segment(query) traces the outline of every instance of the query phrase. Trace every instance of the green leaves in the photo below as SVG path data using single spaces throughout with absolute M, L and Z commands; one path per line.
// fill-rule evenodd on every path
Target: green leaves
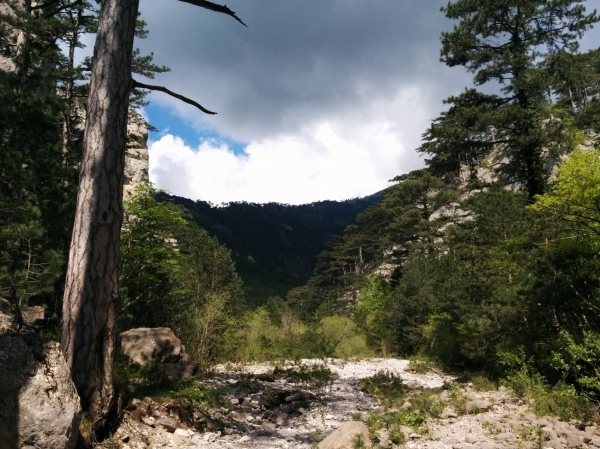
M 460 21 L 453 31 L 442 33 L 441 60 L 450 66 L 462 65 L 473 73 L 475 86 L 494 82 L 500 85 L 499 94 L 485 94 L 470 88 L 459 96 L 448 98 L 451 109 L 441 115 L 424 135 L 424 143 L 418 150 L 431 155 L 429 163 L 436 174 L 457 173 L 464 164 L 474 173 L 473 168 L 484 158 L 493 156 L 504 181 L 521 185 L 527 190 L 530 197 L 543 193 L 549 172 L 547 162 L 573 149 L 568 130 L 570 123 L 558 109 L 552 107 L 550 95 L 557 80 L 547 68 L 546 61 L 554 59 L 557 53 L 572 53 L 578 49 L 577 39 L 599 19 L 595 13 L 586 14 L 581 0 L 557 0 L 553 1 L 531 0 L 458 0 L 441 9 L 448 17 Z M 574 73 L 564 70 L 564 66 L 555 61 L 556 71 L 564 78 L 576 77 Z

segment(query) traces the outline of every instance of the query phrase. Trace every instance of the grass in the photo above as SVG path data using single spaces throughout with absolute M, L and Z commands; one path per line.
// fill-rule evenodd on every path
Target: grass
M 179 399 L 181 398 L 190 400 L 193 404 L 199 407 L 212 407 L 225 405 L 220 398 L 231 389 L 230 387 L 218 388 L 210 387 L 203 384 L 195 378 L 187 378 L 165 387 L 156 393 L 151 397 L 158 402 L 164 402 L 173 399 Z

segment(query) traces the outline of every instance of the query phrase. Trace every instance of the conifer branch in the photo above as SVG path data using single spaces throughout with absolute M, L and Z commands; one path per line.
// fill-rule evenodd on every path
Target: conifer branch
M 234 12 L 225 5 L 219 5 L 215 3 L 205 0 L 178 0 L 184 2 L 210 10 L 228 15 L 232 17 L 247 28 L 247 25 L 237 16 L 235 12 Z
M 139 88 L 162 92 L 167 94 L 199 109 L 203 112 L 210 115 L 216 115 L 217 113 L 209 110 L 205 108 L 201 105 L 195 101 L 184 96 L 176 93 L 162 86 L 152 85 L 145 84 L 132 79 L 132 88 Z

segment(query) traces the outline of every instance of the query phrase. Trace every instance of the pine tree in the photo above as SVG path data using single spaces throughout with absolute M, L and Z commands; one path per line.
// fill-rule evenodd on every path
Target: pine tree
M 567 151 L 568 143 L 565 138 L 564 123 L 556 118 L 549 107 L 551 86 L 551 78 L 543 66 L 543 61 L 552 54 L 560 50 L 572 53 L 578 49 L 577 39 L 599 19 L 595 12 L 586 15 L 582 0 L 458 0 L 441 9 L 447 17 L 459 21 L 452 31 L 442 34 L 441 60 L 451 67 L 463 66 L 474 75 L 475 86 L 491 84 L 493 89 L 499 86 L 499 93 L 494 94 L 468 89 L 462 94 L 445 100 L 452 107 L 435 121 L 424 135 L 425 142 L 419 150 L 431 155 L 430 166 L 439 173 L 459 170 L 461 161 L 472 164 L 490 155 L 495 150 L 499 151 L 496 160 L 508 159 L 502 170 L 508 181 L 520 184 L 526 189 L 530 198 L 544 191 L 548 170 L 547 157 Z

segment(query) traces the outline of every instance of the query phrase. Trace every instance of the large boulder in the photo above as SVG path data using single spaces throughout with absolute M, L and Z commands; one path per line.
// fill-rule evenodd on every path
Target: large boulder
M 316 446 L 320 449 L 352 449 L 357 447 L 359 441 L 363 442 L 363 447 L 371 447 L 370 435 L 367 427 L 363 422 L 355 421 L 350 421 L 344 423 Z
M 81 411 L 79 397 L 70 376 L 69 370 L 57 342 L 46 341 L 32 334 L 24 335 L 10 332 L 0 335 L 0 447 L 4 449 L 69 449 L 74 447 L 77 440 Z
M 135 328 L 120 334 L 122 351 L 127 355 L 131 362 L 135 363 L 143 367 L 154 366 L 158 364 L 163 366 L 166 379 L 172 381 L 192 376 L 196 373 L 198 364 L 192 357 L 185 353 L 185 349 L 181 342 L 171 329 L 166 327 L 158 328 Z

